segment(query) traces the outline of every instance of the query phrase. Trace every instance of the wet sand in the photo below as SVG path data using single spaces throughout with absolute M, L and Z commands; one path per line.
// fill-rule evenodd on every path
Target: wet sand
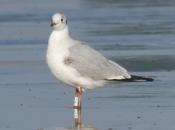
M 0 33 L 0 119 L 0 130 L 58 130 L 75 129 L 74 124 L 74 112 L 71 107 L 73 103 L 74 89 L 58 81 L 53 77 L 46 64 L 45 57 L 47 42 L 51 29 L 49 26 L 50 17 L 54 12 L 61 11 L 66 13 L 70 18 L 70 23 L 72 35 L 76 38 L 91 42 L 88 44 L 100 51 L 107 57 L 116 61 L 127 68 L 131 73 L 141 75 L 152 76 L 156 81 L 147 83 L 143 82 L 135 83 L 119 83 L 108 85 L 102 88 L 85 91 L 84 100 L 82 111 L 82 121 L 86 129 L 93 130 L 171 130 L 175 129 L 175 101 L 175 81 L 174 62 L 175 58 L 174 49 L 175 51 L 174 36 L 175 26 L 173 22 L 174 18 L 175 3 L 172 1 L 166 2 L 162 0 L 158 3 L 148 3 L 145 1 L 139 2 L 109 2 L 103 1 L 100 3 L 96 1 L 85 1 L 74 0 L 73 4 L 67 6 L 67 1 L 55 4 L 56 1 L 36 1 L 38 2 L 29 1 L 25 4 L 23 1 L 17 0 L 13 3 L 4 0 L 0 2 L 2 6 L 0 9 L 0 24 L 1 28 Z M 86 12 L 86 16 L 82 14 Z

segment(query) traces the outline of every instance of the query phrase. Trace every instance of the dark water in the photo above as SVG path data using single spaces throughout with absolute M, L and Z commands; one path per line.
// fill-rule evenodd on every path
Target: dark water
M 56 12 L 62 12 L 68 16 L 71 35 L 75 38 L 84 41 L 101 52 L 107 57 L 117 62 L 125 67 L 132 73 L 154 77 L 156 81 L 152 83 L 122 83 L 110 85 L 107 87 L 86 92 L 84 102 L 83 114 L 84 124 L 100 130 L 105 130 L 109 129 L 118 130 L 126 130 L 130 129 L 139 130 L 156 130 L 175 129 L 174 123 L 175 105 L 174 101 L 175 97 L 174 79 L 175 75 L 174 71 L 175 67 L 175 14 L 175 0 L 86 0 L 70 0 L 59 1 L 53 0 L 49 1 L 43 0 L 32 0 L 28 1 L 20 0 L 1 0 L 0 3 L 0 104 L 0 129 L 5 130 L 21 130 L 54 129 L 71 128 L 73 125 L 73 110 L 66 107 L 72 104 L 74 90 L 61 83 L 56 81 L 49 71 L 45 62 L 45 56 L 47 45 L 47 41 L 51 31 L 49 25 L 52 14 Z

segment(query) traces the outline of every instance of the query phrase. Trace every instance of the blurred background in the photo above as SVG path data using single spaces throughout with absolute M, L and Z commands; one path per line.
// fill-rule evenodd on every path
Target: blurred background
M 67 16 L 71 34 L 76 39 L 84 41 L 102 53 L 107 57 L 117 62 L 127 68 L 130 73 L 154 77 L 156 82 L 150 83 L 121 83 L 109 85 L 103 88 L 85 92 L 83 115 L 85 125 L 91 125 L 100 130 L 126 130 L 130 129 L 139 130 L 162 130 L 175 128 L 174 121 L 175 105 L 174 101 L 175 97 L 174 79 L 175 59 L 175 0 L 79 0 L 12 0 L 1 0 L 0 3 L 0 116 L 0 129 L 5 130 L 27 130 L 67 128 L 73 127 L 73 111 L 69 108 L 73 103 L 74 89 L 58 81 L 53 77 L 48 68 L 45 59 L 48 39 L 51 32 L 50 24 L 51 16 L 57 12 L 61 12 Z

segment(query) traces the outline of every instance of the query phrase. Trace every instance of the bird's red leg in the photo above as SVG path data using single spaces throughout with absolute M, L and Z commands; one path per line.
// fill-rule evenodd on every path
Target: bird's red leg
M 74 100 L 74 109 L 81 109 L 83 97 L 83 88 L 81 87 L 77 88 L 76 88 Z
M 79 106 L 81 110 L 83 98 L 83 88 L 81 86 L 79 89 Z
M 74 109 L 78 109 L 79 103 L 79 92 L 78 88 L 76 88 L 75 92 L 74 103 L 74 107 L 73 105 Z

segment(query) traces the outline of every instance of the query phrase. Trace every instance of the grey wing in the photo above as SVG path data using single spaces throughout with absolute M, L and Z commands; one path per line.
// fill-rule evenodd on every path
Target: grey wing
M 90 78 L 94 80 L 116 79 L 119 78 L 119 79 L 130 78 L 130 76 L 125 69 L 116 63 L 107 59 L 102 55 L 98 52 L 92 48 L 86 45 L 81 44 L 77 44 L 69 48 L 70 53 L 70 57 L 74 60 L 73 61 L 70 65 L 71 66 L 77 70 L 80 74 L 82 76 Z

